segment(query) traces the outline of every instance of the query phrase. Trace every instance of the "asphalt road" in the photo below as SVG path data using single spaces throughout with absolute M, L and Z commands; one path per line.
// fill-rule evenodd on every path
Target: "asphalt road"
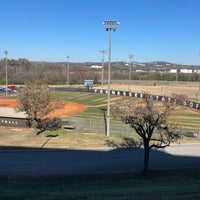
M 138 148 L 133 149 L 126 149 L 82 150 L 53 150 L 49 149 L 39 150 L 0 150 L 0 175 L 56 175 L 67 174 L 82 173 L 105 172 L 115 171 L 138 170 L 143 170 L 143 150 Z M 150 154 L 150 169 L 182 168 L 191 167 L 200 167 L 200 144 L 196 144 L 192 145 L 180 145 L 174 146 L 167 148 L 163 151 L 152 150 Z

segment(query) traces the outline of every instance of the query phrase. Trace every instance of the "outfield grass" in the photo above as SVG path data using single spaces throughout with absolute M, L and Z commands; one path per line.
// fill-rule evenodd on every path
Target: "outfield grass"
M 83 112 L 75 114 L 74 116 L 76 117 L 89 118 L 100 120 L 104 120 L 104 113 L 107 107 L 107 95 L 101 94 L 80 93 L 72 92 L 58 92 L 54 93 L 54 96 L 61 98 L 66 101 L 71 101 L 82 104 L 86 106 L 86 108 Z M 189 131 L 200 131 L 200 112 L 196 112 L 187 108 L 177 106 L 171 118 L 174 122 L 179 124 L 183 126 L 186 132 Z M 111 95 L 111 104 L 120 100 L 124 98 L 124 97 L 117 96 Z M 141 101 L 141 99 L 133 98 L 136 101 Z
M 185 95 L 189 97 L 189 99 L 195 101 L 199 100 L 200 102 L 199 86 L 199 82 L 177 82 L 157 81 L 142 81 L 138 82 L 133 80 L 130 85 L 130 87 L 131 91 L 136 92 L 145 92 L 150 94 L 159 95 L 169 96 L 169 98 L 173 94 Z M 111 89 L 124 90 L 128 91 L 128 82 L 127 84 L 121 83 L 122 84 L 116 83 L 112 83 L 111 85 Z M 107 89 L 107 85 L 105 85 L 104 88 Z
M 200 169 L 185 169 L 181 170 L 161 170 L 151 171 L 151 175 L 149 179 L 143 179 L 139 172 L 116 173 L 106 174 L 90 174 L 74 175 L 52 176 L 0 176 L 0 200 L 14 200 L 18 199 L 23 200 L 41 200 L 45 199 L 52 200 L 133 200 L 177 200 L 195 200 L 200 199 Z
M 107 107 L 107 96 L 102 94 L 87 93 L 77 92 L 55 92 L 54 94 L 53 92 L 53 97 L 59 98 L 66 101 L 72 101 L 77 103 L 82 104 L 86 106 L 86 108 L 83 112 L 75 114 L 75 115 L 72 116 L 87 118 L 100 119 L 104 120 L 104 112 Z M 117 100 L 121 99 L 121 97 L 112 96 L 111 99 L 111 103 Z

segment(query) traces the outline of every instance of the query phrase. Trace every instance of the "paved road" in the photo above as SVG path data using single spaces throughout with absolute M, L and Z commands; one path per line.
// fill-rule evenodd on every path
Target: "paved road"
M 15 150 L 3 151 L 5 150 L 0 151 L 0 174 L 15 175 L 46 175 L 55 174 L 53 175 L 66 174 L 78 173 L 99 172 L 120 171 L 129 170 L 141 170 L 143 167 L 143 149 L 116 149 L 114 150 L 32 150 L 34 151 L 21 150 L 13 151 Z M 150 168 L 153 169 L 176 168 L 195 167 L 200 167 L 200 144 L 196 144 L 194 145 L 182 145 L 174 146 L 170 147 L 163 151 L 152 150 L 150 156 Z

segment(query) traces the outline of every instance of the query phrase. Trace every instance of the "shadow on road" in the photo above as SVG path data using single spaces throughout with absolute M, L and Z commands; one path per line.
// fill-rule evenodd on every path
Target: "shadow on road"
M 84 173 L 105 172 L 116 171 L 139 170 L 143 169 L 143 148 L 123 148 L 103 150 L 84 150 L 62 149 L 49 149 L 47 148 L 43 149 L 20 147 L 4 147 L 0 146 L 0 158 L 1 162 L 0 167 L 0 174 L 19 175 L 54 175 L 65 174 Z M 150 169 L 184 168 L 200 167 L 200 157 L 184 156 L 177 156 L 169 154 L 163 151 L 151 150 L 150 157 Z

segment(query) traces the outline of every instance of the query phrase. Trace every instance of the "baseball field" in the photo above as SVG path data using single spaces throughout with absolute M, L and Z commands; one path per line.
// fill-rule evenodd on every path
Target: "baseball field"
M 94 148 L 107 146 L 105 142 L 107 139 L 105 135 L 105 114 L 107 103 L 107 95 L 95 94 L 80 92 L 52 92 L 52 96 L 61 99 L 67 103 L 63 109 L 54 111 L 51 115 L 56 117 L 60 116 L 64 120 L 72 120 L 82 128 L 84 126 L 88 126 L 87 128 L 80 131 L 74 130 L 60 130 L 53 132 L 48 131 L 36 137 L 35 136 L 32 129 L 17 128 L 9 127 L 1 127 L 0 144 L 1 148 L 16 147 L 30 147 L 39 148 L 44 147 L 51 148 Z M 160 94 L 160 90 L 169 92 L 165 94 L 171 96 L 170 94 L 175 93 L 183 94 L 187 95 L 190 94 L 191 99 L 195 99 L 195 95 L 198 91 L 198 83 L 156 83 L 156 85 L 151 85 L 153 84 L 148 82 L 146 83 L 135 83 L 131 85 L 131 91 L 147 91 L 152 94 Z M 196 132 L 200 130 L 200 113 L 190 109 L 181 107 L 177 107 L 171 119 L 171 120 L 175 121 L 184 127 L 185 131 Z M 133 135 L 131 130 L 124 124 L 111 120 L 111 136 L 119 140 L 125 135 L 127 136 L 126 131 L 128 129 L 128 136 Z M 0 98 L 0 108 L 15 108 L 17 101 L 15 95 L 8 98 L 10 99 Z M 112 84 L 111 89 L 127 89 L 127 85 L 117 83 L 119 84 Z M 199 142 L 198 138 L 189 137 L 180 142 Z M 121 99 L 120 96 L 111 95 L 111 104 Z M 57 137 L 48 138 L 47 135 L 56 135 Z M 101 85 L 93 87 L 96 88 L 101 88 Z M 104 86 L 105 90 L 107 87 L 105 84 Z M 114 131 L 121 132 L 118 134 Z M 162 95 L 165 95 L 163 91 Z

